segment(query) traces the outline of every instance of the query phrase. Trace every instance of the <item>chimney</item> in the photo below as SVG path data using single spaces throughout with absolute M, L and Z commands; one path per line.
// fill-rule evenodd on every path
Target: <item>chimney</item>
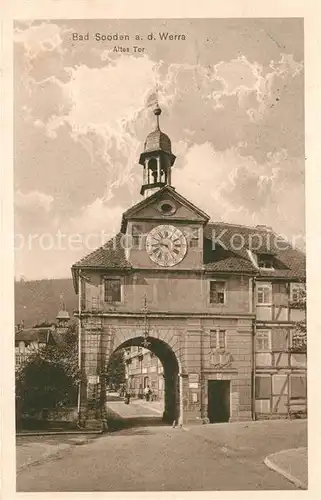
M 256 228 L 260 229 L 264 229 L 272 231 L 273 230 L 271 226 L 269 226 L 262 224 L 258 224 L 257 223 Z

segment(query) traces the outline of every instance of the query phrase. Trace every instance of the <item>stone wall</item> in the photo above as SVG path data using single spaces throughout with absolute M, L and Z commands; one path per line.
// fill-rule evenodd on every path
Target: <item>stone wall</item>
M 252 319 L 218 317 L 214 319 L 189 317 L 172 318 L 168 315 L 163 317 L 152 318 L 149 328 L 149 337 L 152 342 L 152 350 L 162 361 L 164 365 L 165 384 L 169 393 L 168 377 L 174 376 L 170 367 L 166 370 L 166 359 L 171 352 L 177 360 L 178 374 L 182 381 L 176 380 L 174 391 L 178 391 L 178 398 L 176 402 L 178 413 L 184 412 L 184 421 L 204 421 L 207 417 L 208 393 L 208 380 L 230 380 L 230 420 L 250 419 L 252 404 Z M 94 379 L 99 383 L 99 371 L 106 366 L 111 355 L 117 348 L 126 347 L 139 344 L 142 339 L 144 330 L 139 318 L 118 316 L 102 317 L 102 329 L 96 331 L 84 329 L 82 335 L 84 356 L 83 365 L 87 378 L 87 398 L 93 389 Z M 223 329 L 226 333 L 226 347 L 223 351 L 211 348 L 210 343 L 212 329 Z M 184 390 L 180 395 L 179 387 Z

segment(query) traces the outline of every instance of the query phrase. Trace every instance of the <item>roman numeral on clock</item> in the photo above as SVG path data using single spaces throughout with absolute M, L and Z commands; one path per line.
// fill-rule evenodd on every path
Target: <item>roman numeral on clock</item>
M 187 249 L 185 237 L 181 230 L 171 225 L 160 225 L 153 228 L 147 236 L 146 243 L 146 250 L 152 261 L 161 266 L 170 267 L 179 263 L 185 256 Z

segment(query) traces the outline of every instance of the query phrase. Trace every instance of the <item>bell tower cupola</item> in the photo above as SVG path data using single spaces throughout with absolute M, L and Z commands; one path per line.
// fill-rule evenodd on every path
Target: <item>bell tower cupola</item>
M 60 297 L 60 309 L 56 318 L 57 322 L 57 332 L 60 333 L 65 333 L 67 332 L 70 319 L 70 316 L 67 310 L 66 311 L 65 303 L 63 298 L 63 294 L 61 294 Z
M 157 102 L 154 107 L 153 112 L 156 118 L 156 128 L 147 137 L 144 146 L 144 151 L 140 154 L 139 162 L 143 167 L 143 182 L 140 193 L 146 198 L 161 188 L 167 185 L 171 185 L 171 170 L 176 158 L 171 149 L 171 142 L 168 136 L 160 130 L 159 122 L 159 118 L 162 111 Z

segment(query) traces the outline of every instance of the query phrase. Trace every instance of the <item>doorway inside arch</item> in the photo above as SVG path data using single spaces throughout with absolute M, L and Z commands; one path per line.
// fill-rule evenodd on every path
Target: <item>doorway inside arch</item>
M 152 337 L 148 338 L 148 347 L 143 346 L 143 337 L 136 337 L 125 342 L 116 348 L 110 358 L 107 369 L 107 383 L 108 391 L 106 396 L 108 408 L 113 412 L 120 415 L 124 425 L 154 425 L 178 423 L 180 415 L 179 367 L 177 359 L 170 346 L 163 341 Z M 118 359 L 118 367 L 115 366 L 115 359 Z

